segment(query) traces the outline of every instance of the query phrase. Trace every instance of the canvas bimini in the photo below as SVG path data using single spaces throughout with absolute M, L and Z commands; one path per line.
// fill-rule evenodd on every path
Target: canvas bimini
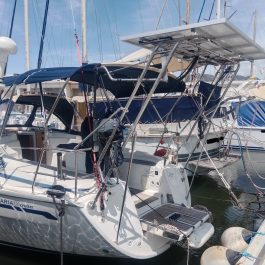
M 182 27 L 162 32 L 155 32 L 155 38 L 149 34 L 140 37 L 140 44 L 149 37 L 155 45 L 154 54 L 158 52 L 167 56 L 166 63 L 156 76 L 145 78 L 149 67 L 148 63 L 137 80 L 133 77 L 114 79 L 104 64 L 90 64 L 80 67 L 35 69 L 17 76 L 4 78 L 5 84 L 9 86 L 1 102 L 2 125 L 1 132 L 0 227 L 0 241 L 5 244 L 38 250 L 54 251 L 73 254 L 145 259 L 160 255 L 173 244 L 180 243 L 195 248 L 203 246 L 214 233 L 210 212 L 204 207 L 191 207 L 190 189 L 186 173 L 182 166 L 176 162 L 172 153 L 171 159 L 167 159 L 144 152 L 135 150 L 137 140 L 136 127 L 155 90 L 160 87 L 166 86 L 167 82 L 164 78 L 167 65 L 172 57 L 181 55 L 198 46 L 198 57 L 208 58 L 209 62 L 226 62 L 222 68 L 222 73 L 226 72 L 227 67 L 233 67 L 246 58 L 240 56 L 236 50 L 223 54 L 227 49 L 220 47 L 217 55 L 210 51 L 208 45 L 213 45 L 208 36 L 199 35 L 200 27 L 196 24 L 196 30 L 192 30 L 192 24 Z M 72 129 L 74 114 L 73 106 L 64 98 L 63 92 L 69 80 L 92 86 L 94 93 L 93 109 L 87 108 L 89 130 L 86 136 Z M 104 119 L 99 119 L 99 113 L 96 107 L 96 91 L 103 83 L 107 89 L 127 89 L 120 85 L 122 81 L 135 84 L 125 107 L 121 107 L 112 113 L 106 113 Z M 15 95 L 17 85 L 43 82 L 62 78 L 66 82 L 60 89 L 57 96 L 46 95 L 40 85 L 40 95 Z M 143 83 L 148 94 L 126 137 L 122 134 L 123 129 L 122 122 L 136 93 Z M 173 38 L 184 29 L 189 33 L 187 37 Z M 226 21 L 217 22 L 218 27 L 230 27 L 230 23 Z M 57 118 L 62 123 L 59 129 L 54 127 L 52 121 Z M 206 25 L 218 32 L 212 23 L 200 23 L 202 28 Z M 249 42 L 247 46 L 262 52 L 254 43 Z M 41 115 L 44 121 L 43 127 L 36 119 Z M 19 113 L 23 114 L 24 119 L 19 119 Z M 129 140 L 132 146 L 127 148 Z M 91 168 L 87 167 L 89 160 Z

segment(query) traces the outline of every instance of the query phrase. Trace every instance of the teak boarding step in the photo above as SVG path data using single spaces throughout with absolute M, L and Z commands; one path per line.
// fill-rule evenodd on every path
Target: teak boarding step
M 145 214 L 141 218 L 141 222 L 143 230 L 147 232 L 152 233 L 156 235 L 169 238 L 176 241 L 180 241 L 184 239 L 185 235 L 187 238 L 193 231 L 199 227 L 209 219 L 209 213 L 205 211 L 199 210 L 192 208 L 188 208 L 184 206 L 175 204 L 165 204 L 154 209 Z

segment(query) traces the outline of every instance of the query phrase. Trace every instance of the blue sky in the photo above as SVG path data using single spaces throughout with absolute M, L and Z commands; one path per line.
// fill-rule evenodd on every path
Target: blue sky
M 89 62 L 93 62 L 110 61 L 118 59 L 137 49 L 137 47 L 121 42 L 120 37 L 140 32 L 154 30 L 157 26 L 160 14 L 166 0 L 87 0 L 87 45 Z M 79 66 L 75 43 L 74 34 L 75 27 L 80 40 L 80 49 L 81 46 L 80 0 L 50 0 L 48 17 L 45 41 L 43 53 L 43 67 L 64 66 Z M 259 0 L 252 1 L 248 0 L 229 0 L 226 11 L 227 17 L 235 12 L 231 20 L 234 24 L 251 37 L 252 35 L 253 12 L 257 9 L 257 41 L 261 46 L 265 48 L 265 36 L 264 32 L 265 18 L 265 0 Z M 18 0 L 14 24 L 13 34 L 12 38 L 16 41 L 18 48 L 17 54 L 10 56 L 7 70 L 7 74 L 20 73 L 25 71 L 24 36 L 23 5 L 23 0 Z M 30 46 L 30 62 L 31 68 L 36 68 L 44 10 L 46 0 L 29 0 Z M 162 28 L 178 26 L 180 21 L 185 20 L 185 0 L 167 0 L 158 28 Z M 14 0 L 0 0 L 0 17 L 1 23 L 0 36 L 8 36 Z M 191 0 L 191 15 L 190 22 L 197 22 L 200 12 L 203 0 Z M 255 72 L 258 77 L 265 78 L 265 62 L 261 61 L 255 64 Z M 201 20 L 209 19 L 211 7 L 214 0 L 207 0 L 201 16 Z M 249 64 L 246 63 L 242 65 L 240 74 L 249 74 Z M 211 17 L 215 19 L 216 11 L 215 6 Z M 180 1 L 180 8 L 181 18 L 179 18 L 178 3 Z

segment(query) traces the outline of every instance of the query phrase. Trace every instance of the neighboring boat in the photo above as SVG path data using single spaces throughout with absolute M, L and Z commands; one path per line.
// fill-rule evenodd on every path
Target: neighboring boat
M 212 158 L 219 169 L 237 161 L 239 157 L 231 154 L 224 159 L 224 152 L 222 148 L 223 142 L 227 131 L 219 126 L 221 118 L 219 110 L 214 118 L 215 122 L 211 124 L 210 131 L 206 134 L 201 134 L 202 130 L 201 123 L 197 123 L 200 112 L 200 108 L 203 97 L 207 99 L 210 94 L 204 91 L 202 93 L 199 88 L 200 96 L 193 95 L 186 93 L 178 93 L 178 95 L 159 95 L 159 92 L 152 97 L 136 128 L 137 136 L 136 150 L 143 151 L 161 156 L 165 159 L 174 156 L 174 160 L 186 167 L 188 176 L 193 176 L 194 164 L 199 158 L 201 166 L 205 162 L 205 167 L 200 166 L 195 173 L 203 175 L 216 168 L 208 161 Z M 145 99 L 144 95 L 138 96 L 132 101 L 124 122 L 127 127 L 133 123 Z M 101 100 L 97 102 L 97 106 L 103 114 L 106 107 L 115 110 L 122 106 L 125 107 L 129 98 L 117 98 L 109 100 Z M 176 87 L 175 91 L 169 87 L 169 90 L 164 89 L 164 93 L 176 92 L 178 89 L 183 91 L 186 89 Z M 213 104 L 211 103 L 204 108 L 209 112 L 213 112 Z M 200 87 L 211 87 L 211 85 L 201 81 Z M 119 65 L 121 70 L 129 67 L 124 65 Z M 204 144 L 197 143 L 199 138 Z M 215 106 L 219 100 L 213 100 Z M 129 140 L 128 145 L 132 144 Z M 167 78 L 176 78 L 170 76 Z M 220 97 L 219 93 L 216 98 Z
M 159 71 L 155 73 L 149 69 L 149 63 L 141 70 L 133 68 L 127 75 L 120 75 L 109 71 L 108 66 L 101 64 L 90 64 L 79 67 L 34 69 L 17 76 L 3 78 L 8 87 L 8 99 L 2 99 L 3 121 L 0 134 L 1 154 L 0 225 L 0 241 L 5 244 L 19 247 L 73 254 L 145 259 L 161 254 L 173 244 L 179 243 L 194 248 L 201 248 L 214 233 L 209 211 L 204 207 L 191 207 L 190 187 L 185 170 L 175 159 L 174 154 L 165 158 L 135 149 L 137 141 L 136 131 L 140 120 L 155 91 L 163 90 L 171 84 L 178 89 L 181 80 L 166 77 L 166 69 L 171 57 L 184 58 L 200 65 L 209 65 L 220 66 L 210 88 L 214 93 L 220 81 L 225 92 L 238 70 L 240 61 L 265 58 L 265 51 L 239 32 L 228 20 L 201 23 L 134 36 L 126 41 L 154 50 L 151 57 L 158 53 L 166 57 L 165 63 Z M 69 81 L 79 82 L 85 93 L 88 88 L 82 84 L 90 85 L 94 93 L 93 109 L 86 105 L 88 117 L 93 118 L 93 124 L 89 123 L 91 132 L 85 137 L 72 129 L 74 113 L 73 107 L 63 96 L 63 92 Z M 114 95 L 122 94 L 129 98 L 125 107 L 121 107 L 101 120 L 96 101 L 96 92 L 99 87 L 107 89 Z M 66 80 L 64 84 L 59 90 L 56 97 L 47 95 L 15 95 L 17 85 L 22 84 L 40 83 L 58 79 Z M 132 101 L 140 90 L 145 90 L 147 95 L 126 136 L 122 135 L 122 124 Z M 223 92 L 217 105 L 208 113 L 206 108 L 209 97 L 199 110 L 199 115 L 195 122 L 203 135 L 210 133 L 210 125 L 224 95 Z M 23 125 L 8 124 L 12 113 L 20 112 L 24 115 L 30 114 Z M 56 129 L 50 125 L 53 114 L 60 120 L 62 129 Z M 92 158 L 93 173 L 89 173 L 86 166 L 88 157 Z M 38 126 L 36 118 L 39 113 L 44 117 L 44 127 Z M 234 36 L 236 41 L 230 42 L 227 36 Z M 241 51 L 239 47 L 243 47 L 251 53 Z M 199 136 L 198 144 L 204 144 Z M 92 141 L 86 146 L 88 139 Z
M 265 101 L 256 97 L 250 96 L 248 98 L 244 98 L 241 100 L 232 100 L 227 102 L 223 107 L 227 115 L 225 122 L 230 128 L 233 132 L 228 141 L 228 143 L 232 149 L 237 150 L 245 150 L 253 152 L 265 152 L 265 140 L 264 136 L 265 130 L 265 121 L 264 117 L 265 111 Z

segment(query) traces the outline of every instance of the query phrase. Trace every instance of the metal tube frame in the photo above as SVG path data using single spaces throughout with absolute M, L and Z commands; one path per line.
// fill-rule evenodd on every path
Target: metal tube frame
M 70 80 L 70 78 L 67 78 L 64 84 L 59 92 L 55 101 L 50 111 L 45 123 L 44 132 L 44 141 L 43 148 L 42 146 L 40 157 L 37 166 L 34 176 L 32 184 L 32 191 L 34 194 L 34 188 L 38 172 L 39 168 L 43 158 L 44 153 L 47 147 L 48 129 L 48 124 L 49 120 L 55 109 L 55 108 L 59 101 L 60 97 L 66 86 Z
M 2 138 L 4 131 L 8 121 L 8 116 L 9 118 L 10 112 L 9 114 L 11 107 L 11 103 L 14 95 L 15 89 L 17 85 L 13 85 L 12 87 L 13 87 L 9 101 L 5 115 L 2 126 L 1 127 L 1 131 L 0 138 Z M 11 88 L 10 89 L 11 91 Z
M 134 132 L 139 121 L 149 102 L 155 90 L 159 84 L 165 74 L 167 67 L 173 56 L 180 42 L 176 42 L 173 48 L 170 52 L 169 56 L 168 56 L 166 61 L 161 70 L 156 80 L 148 94 L 146 99 L 143 104 L 133 124 L 131 129 L 128 134 L 127 138 L 124 142 L 123 145 L 123 149 L 124 149 L 129 139 Z

